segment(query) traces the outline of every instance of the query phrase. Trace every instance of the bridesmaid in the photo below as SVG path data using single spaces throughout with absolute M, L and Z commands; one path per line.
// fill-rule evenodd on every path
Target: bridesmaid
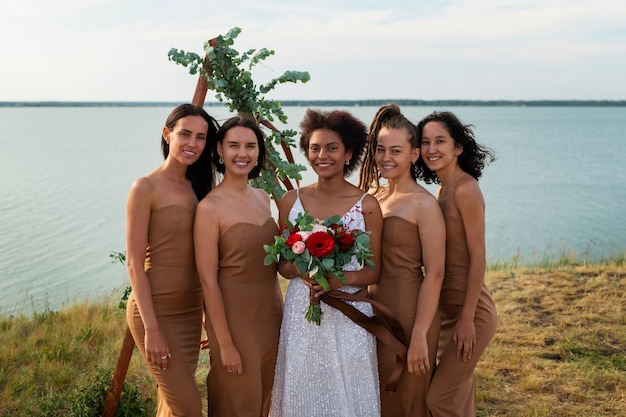
M 440 323 L 437 309 L 444 271 L 445 245 L 445 225 L 442 213 L 433 195 L 417 183 L 416 163 L 420 154 L 415 126 L 403 116 L 398 105 L 390 104 L 380 108 L 372 121 L 369 132 L 369 142 L 360 176 L 360 187 L 364 189 L 371 187 L 370 191 L 378 200 L 384 217 L 380 280 L 369 287 L 371 297 L 389 307 L 401 323 L 408 346 L 407 358 L 395 392 L 385 391 L 385 384 L 395 365 L 396 356 L 385 344 L 378 342 L 378 362 L 381 385 L 381 409 L 383 417 L 427 416 L 426 395 L 435 366 Z M 380 184 L 381 177 L 387 180 L 385 185 Z
M 264 266 L 265 252 L 262 245 L 274 243 L 274 236 L 280 232 L 271 215 L 269 195 L 249 185 L 248 180 L 257 177 L 263 168 L 266 156 L 263 134 L 253 118 L 243 115 L 231 118 L 223 124 L 218 134 L 216 151 L 214 155 L 218 172 L 223 173 L 223 181 L 199 203 L 194 228 L 194 236 L 197 265 L 203 292 L 207 319 L 206 326 L 209 342 L 211 367 L 207 380 L 209 417 L 257 417 L 267 416 L 277 353 L 282 312 L 282 297 L 277 278 L 276 265 Z
M 484 282 L 486 265 L 485 242 L 485 204 L 478 182 L 485 164 L 496 159 L 493 151 L 477 143 L 470 125 L 465 125 L 451 112 L 434 112 L 423 119 L 417 126 L 421 152 L 419 168 L 427 183 L 434 182 L 441 185 L 438 191 L 438 201 L 444 215 L 446 227 L 446 266 L 439 306 L 442 324 L 438 357 L 439 363 L 428 393 L 427 402 L 433 416 L 476 416 L 474 370 L 478 361 L 495 333 L 497 322 L 496 308 Z
M 127 264 L 132 290 L 127 307 L 127 321 L 137 347 L 158 386 L 157 399 L 157 416 L 176 416 L 203 417 L 201 399 L 195 376 L 198 360 L 202 326 L 202 292 L 195 265 L 192 231 L 196 206 L 212 187 L 214 170 L 211 162 L 210 143 L 215 141 L 218 128 L 217 122 L 200 107 L 190 104 L 184 104 L 177 107 L 170 113 L 162 130 L 161 145 L 165 161 L 151 173 L 134 181 L 128 195 L 126 238 Z

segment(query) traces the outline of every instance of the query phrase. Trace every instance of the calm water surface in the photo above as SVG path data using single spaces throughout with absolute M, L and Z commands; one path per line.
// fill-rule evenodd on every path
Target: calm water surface
M 0 108 L 0 245 L 2 252 L 0 259 L 0 314 L 29 313 L 47 308 L 55 309 L 86 297 L 99 298 L 106 294 L 118 294 L 128 283 L 125 268 L 108 260 L 111 251 L 124 251 L 125 201 L 132 180 L 151 171 L 163 160 L 160 151 L 160 131 L 170 107 L 105 108 Z M 626 169 L 622 160 L 626 150 L 626 108 L 490 107 L 459 107 L 436 110 L 452 110 L 466 122 L 474 125 L 478 141 L 494 149 L 499 158 L 484 170 L 480 183 L 487 204 L 487 248 L 489 261 L 510 260 L 516 255 L 529 261 L 570 250 L 591 256 L 606 256 L 624 249 L 626 225 L 622 218 L 626 204 Z M 306 108 L 287 107 L 288 127 L 296 130 Z M 368 125 L 377 108 L 373 107 L 346 107 Z M 425 107 L 404 107 L 405 115 L 416 122 L 434 109 Z M 221 121 L 229 116 L 228 109 L 207 107 L 208 111 Z M 315 174 L 305 173 L 304 184 L 312 182 Z

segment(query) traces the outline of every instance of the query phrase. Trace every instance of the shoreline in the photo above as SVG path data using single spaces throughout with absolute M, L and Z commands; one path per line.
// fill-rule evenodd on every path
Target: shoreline
M 577 268 L 597 268 L 601 269 L 617 267 L 622 268 L 626 263 L 626 250 L 618 253 L 614 253 L 607 257 L 593 258 L 577 255 L 573 252 L 564 252 L 559 255 L 546 255 L 542 258 L 532 261 L 515 258 L 505 261 L 492 262 L 487 264 L 485 275 L 485 281 L 495 275 L 505 274 L 513 276 L 540 271 L 550 275 L 557 270 L 573 270 Z M 127 282 L 112 290 L 103 290 L 97 293 L 85 294 L 78 296 L 69 294 L 52 297 L 48 294 L 37 299 L 24 294 L 24 299 L 16 300 L 12 307 L 4 306 L 0 311 L 0 321 L 27 319 L 31 320 L 42 314 L 59 313 L 84 304 L 98 306 L 119 303 L 126 288 L 131 285 Z M 288 281 L 279 276 L 282 288 L 285 292 Z M 16 307 L 23 306 L 23 310 Z

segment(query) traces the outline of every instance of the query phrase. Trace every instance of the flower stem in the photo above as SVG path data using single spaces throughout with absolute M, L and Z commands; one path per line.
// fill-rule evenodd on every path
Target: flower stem
M 323 312 L 322 311 L 319 298 L 314 296 L 312 288 L 310 290 L 310 303 L 305 313 L 305 317 L 308 322 L 312 322 L 318 325 L 320 325 Z

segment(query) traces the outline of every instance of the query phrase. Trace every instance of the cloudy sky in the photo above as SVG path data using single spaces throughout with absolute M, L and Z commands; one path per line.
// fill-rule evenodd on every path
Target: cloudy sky
M 435 99 L 518 100 L 557 99 L 626 100 L 626 0 L 319 0 L 188 0 L 184 2 L 165 0 L 20 0 L 6 3 L 0 16 L 0 101 L 190 101 L 197 80 L 183 68 L 166 59 L 171 47 L 203 54 L 203 42 L 236 26 L 243 29 L 234 46 L 238 51 L 264 47 L 277 53 L 254 71 L 255 79 L 263 82 L 288 70 L 310 71 L 312 80 L 304 85 L 279 86 L 270 97 L 277 99 Z

